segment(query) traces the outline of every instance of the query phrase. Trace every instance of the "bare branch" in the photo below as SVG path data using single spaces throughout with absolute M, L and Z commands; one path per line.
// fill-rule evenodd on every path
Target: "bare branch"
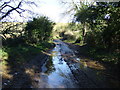
M 27 1 L 26 3 L 31 5 L 35 5 L 37 8 L 37 4 L 35 2 Z
M 8 6 L 8 7 L 13 8 L 15 8 L 9 5 L 4 5 L 6 6 L 3 6 L 0 10 L 1 11 Z
M 12 8 L 13 9 L 8 10 L 8 12 L 0 18 L 0 20 L 1 20 L 7 16 L 13 11 L 19 8 L 22 3 L 22 2 L 23 1 L 19 2 L 18 6 L 14 8 L 14 7 L 7 5 L 8 6 Z
M 0 5 L 0 21 L 4 19 L 7 20 L 5 19 L 7 16 L 11 16 L 12 15 L 9 15 L 13 13 L 10 13 L 14 11 L 18 13 L 20 17 L 23 17 L 24 16 L 23 12 L 26 12 L 30 14 L 31 16 L 27 17 L 28 18 L 34 15 L 36 14 L 32 12 L 34 11 L 31 11 L 35 9 L 34 8 L 33 6 L 37 7 L 38 5 L 37 6 L 38 2 L 36 4 L 34 1 L 28 0 L 19 0 L 21 1 L 17 0 L 7 0 L 7 2 L 4 1 L 6 0 L 2 0 L 2 5 Z M 27 8 L 22 5 L 26 5 L 29 7 L 27 9 L 25 9 Z
M 2 3 L 4 4 L 2 5 L 1 6 L 2 8 L 5 4 L 6 5 L 11 2 L 11 0 L 7 2 Z

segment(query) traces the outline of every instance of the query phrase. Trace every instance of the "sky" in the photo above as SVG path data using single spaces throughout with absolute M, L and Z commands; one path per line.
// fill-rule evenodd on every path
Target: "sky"
M 30 7 L 26 4 L 25 4 L 21 7 L 24 9 L 30 10 L 38 15 L 38 16 L 43 15 L 49 17 L 49 19 L 55 22 L 61 23 L 65 23 L 70 22 L 72 18 L 71 17 L 71 16 L 64 14 L 66 12 L 67 8 L 64 4 L 61 3 L 61 1 L 67 2 L 71 2 L 71 0 L 27 0 L 29 1 L 34 1 L 37 5 L 37 7 L 33 5 L 31 6 L 33 7 Z M 12 17 L 11 19 L 8 17 L 3 20 L 4 21 L 8 21 L 8 20 L 12 22 L 16 21 L 21 22 L 27 21 L 29 19 L 27 18 L 31 16 L 31 14 L 27 12 L 23 12 L 22 15 L 23 17 L 24 15 L 24 19 L 20 17 L 18 13 L 16 11 L 12 11 L 14 12 L 11 12 L 10 17 Z M 12 6 L 17 5 L 18 5 L 18 4 L 21 0 L 15 0 L 16 2 L 16 5 L 14 2 L 10 4 L 14 5 Z M 23 1 L 27 1 L 25 0 L 23 0 Z M 33 13 L 32 15 L 34 16 Z
M 41 2 L 41 6 L 34 11 L 38 13 L 38 11 L 40 15 L 41 14 L 47 16 L 52 20 L 56 22 L 68 22 L 70 20 L 67 16 L 63 14 L 66 10 L 65 6 L 59 2 L 61 1 L 59 0 L 45 0 Z
M 68 14 L 63 14 L 71 7 L 66 7 L 66 5 L 62 4 L 61 1 L 65 2 L 69 2 L 68 3 L 72 1 L 72 0 L 43 0 L 40 8 L 36 9 L 36 12 L 40 11 L 39 12 L 39 14 L 42 14 L 47 16 L 52 20 L 56 22 L 64 23 L 68 22 L 72 20 L 72 16 L 71 16 Z M 76 2 L 81 1 L 79 0 L 74 0 Z M 83 0 L 86 1 L 93 1 L 91 0 Z
M 70 20 L 69 16 L 67 16 L 64 14 L 63 14 L 66 10 L 65 6 L 59 2 L 62 0 L 28 0 L 30 1 L 34 1 L 37 5 L 37 7 L 33 5 L 31 7 L 27 4 L 25 4 L 21 7 L 24 9 L 30 10 L 38 15 L 38 16 L 43 15 L 49 17 L 49 19 L 55 22 L 65 23 L 69 21 L 70 21 Z M 31 16 L 31 14 L 27 12 L 23 12 L 22 15 L 23 17 L 24 15 L 24 19 L 20 17 L 18 13 L 16 11 L 12 11 L 14 12 L 11 12 L 10 16 L 13 18 L 11 20 L 8 16 L 4 21 L 8 20 L 14 22 L 15 20 L 20 22 L 27 21 L 29 16 Z M 17 0 L 15 4 L 14 2 L 10 4 L 14 5 L 12 6 L 17 5 L 18 5 L 18 3 L 22 0 Z M 68 0 L 66 1 L 70 1 L 72 0 Z M 34 16 L 33 13 L 32 15 Z
M 37 7 L 33 6 L 31 8 L 27 5 L 23 5 L 23 8 L 29 9 L 35 13 L 37 13 L 39 15 L 43 15 L 49 17 L 49 19 L 55 22 L 64 23 L 70 22 L 72 18 L 72 16 L 66 15 L 62 13 L 66 13 L 64 12 L 70 8 L 68 7 L 67 7 L 59 2 L 63 1 L 66 2 L 71 2 L 72 0 L 29 0 L 32 1 L 36 2 L 38 6 Z M 24 20 L 20 18 L 18 13 L 14 11 L 14 12 L 11 13 L 11 17 L 15 18 L 16 19 L 17 17 L 17 20 L 21 22 L 24 21 Z M 27 12 L 24 12 L 23 15 L 26 19 L 27 21 L 27 18 L 31 15 Z M 81 1 L 84 1 L 89 2 L 94 0 L 81 0 Z M 75 1 L 80 1 L 80 0 L 73 0 Z M 16 1 L 20 1 L 22 0 L 18 0 Z M 14 20 L 14 19 L 10 19 L 13 20 Z

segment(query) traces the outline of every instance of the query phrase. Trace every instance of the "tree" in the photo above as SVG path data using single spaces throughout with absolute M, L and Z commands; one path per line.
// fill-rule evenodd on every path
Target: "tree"
M 19 22 L 0 22 L 0 23 L 2 26 L 2 28 L 0 28 L 0 32 L 1 36 L 5 39 L 10 38 L 15 38 L 19 36 L 22 36 L 24 32 L 25 23 Z
M 70 1 L 72 2 L 68 2 L 62 1 L 62 3 L 67 4 L 69 6 L 65 13 L 68 14 L 72 15 L 70 16 L 73 17 L 73 21 L 71 22 L 75 22 L 73 23 L 77 22 L 81 24 L 82 24 L 82 29 L 79 30 L 82 30 L 82 39 L 84 42 L 84 38 L 85 36 L 87 31 L 87 27 L 88 23 L 87 23 L 89 20 L 90 15 L 89 17 L 90 13 L 90 11 L 88 11 L 89 6 L 88 8 L 89 4 L 88 3 L 81 0 L 77 1 L 79 2 L 72 0 Z
M 82 33 L 83 40 L 84 42 L 84 38 L 86 34 L 87 30 L 87 22 L 89 18 L 88 19 L 89 14 L 88 10 L 88 6 L 83 4 L 84 3 L 81 3 L 81 7 L 80 7 L 76 10 L 76 14 L 73 16 L 77 19 L 74 19 L 79 22 L 81 22 L 82 26 L 83 24 Z
M 27 39 L 29 43 L 33 43 L 38 44 L 43 42 L 48 41 L 53 28 L 54 23 L 47 18 L 48 17 L 42 16 L 41 17 L 35 18 L 33 18 L 33 20 L 28 22 L 25 31 L 26 29 L 25 34 Z
M 27 19 L 33 16 L 36 17 L 33 15 L 35 15 L 31 8 L 33 7 L 31 6 L 36 6 L 37 8 L 37 4 L 35 4 L 40 2 L 37 0 L 32 1 L 34 0 L 0 0 L 0 22 L 1 20 L 0 24 L 1 28 L 0 29 L 0 36 L 2 36 L 2 37 L 5 41 L 8 37 L 11 38 L 15 38 L 19 36 L 23 35 L 24 29 L 21 27 L 23 27 L 25 23 L 20 22 L 18 19 L 19 17 L 15 18 L 14 19 L 14 15 L 17 13 L 20 17 L 20 19 L 21 19 L 25 20 L 26 18 L 24 14 L 26 13 L 30 13 L 30 15 L 29 15 L 30 17 L 27 17 Z M 11 20 L 14 21 L 18 21 L 15 23 L 16 22 L 11 22 Z M 29 6 L 29 10 L 28 8 Z
M 80 5 L 80 9 L 77 10 L 75 15 L 76 21 L 81 22 L 83 25 L 83 27 L 85 23 L 88 23 L 89 24 L 89 28 L 91 29 L 95 39 L 94 42 L 99 46 L 101 45 L 107 48 L 111 49 L 111 48 L 114 44 L 111 43 L 115 41 L 116 40 L 112 39 L 116 37 L 116 34 L 118 38 L 120 36 L 116 33 L 119 33 L 119 24 L 118 24 L 120 19 L 119 18 L 119 9 L 118 4 L 119 4 L 118 2 L 114 3 L 110 2 L 111 3 L 103 2 L 97 2 L 97 5 L 96 6 L 92 5 L 88 6 L 87 5 L 83 5 L 82 8 Z M 104 18 L 107 17 L 109 18 Z M 85 30 L 85 27 L 84 28 Z

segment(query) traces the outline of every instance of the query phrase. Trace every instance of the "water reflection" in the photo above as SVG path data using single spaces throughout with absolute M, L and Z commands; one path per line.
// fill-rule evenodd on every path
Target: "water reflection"
M 47 68 L 45 72 L 44 70 L 45 73 L 49 75 L 50 73 L 55 71 L 55 69 L 52 59 L 52 57 L 49 57 L 48 61 L 46 62 L 45 67 Z
M 37 76 L 39 76 L 38 81 L 36 84 L 37 84 L 36 87 L 43 88 L 75 88 L 79 86 L 75 83 L 74 78 L 74 76 L 73 76 L 71 71 L 69 67 L 64 60 L 64 59 L 61 54 L 61 46 L 59 45 L 55 45 L 57 46 L 53 49 L 52 53 L 52 57 L 50 57 L 47 61 L 42 67 L 42 72 Z M 67 47 L 67 50 L 65 52 L 68 50 L 69 50 Z

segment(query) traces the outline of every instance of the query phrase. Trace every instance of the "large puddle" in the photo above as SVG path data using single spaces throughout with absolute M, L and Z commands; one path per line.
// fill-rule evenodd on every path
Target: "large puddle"
M 56 44 L 56 46 L 52 51 L 52 57 L 50 57 L 42 67 L 42 72 L 40 74 L 38 80 L 39 78 L 37 88 L 74 88 L 78 87 L 77 83 L 69 67 L 62 57 L 62 55 L 69 52 L 70 54 L 71 52 L 71 51 L 68 47 L 64 46 L 64 45 Z M 65 47 L 61 47 L 63 48 L 60 47 L 63 46 Z M 63 49 L 65 50 L 62 50 Z M 63 51 L 65 52 L 62 52 Z

